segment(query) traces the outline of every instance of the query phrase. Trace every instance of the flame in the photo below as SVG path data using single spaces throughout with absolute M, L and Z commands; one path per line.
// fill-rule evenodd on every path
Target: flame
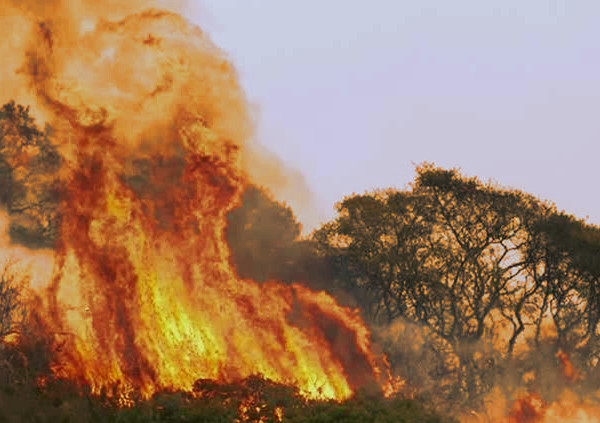
M 64 160 L 61 170 L 61 232 L 54 258 L 54 268 L 39 316 L 48 332 L 55 335 L 57 344 L 52 369 L 55 375 L 89 385 L 95 394 L 117 385 L 120 393 L 136 390 L 145 398 L 162 389 L 190 390 L 197 379 L 234 381 L 257 373 L 276 382 L 295 385 L 308 397 L 343 399 L 349 397 L 355 387 L 370 381 L 378 372 L 370 345 L 369 332 L 355 311 L 341 307 L 329 296 L 298 285 L 288 286 L 273 282 L 261 285 L 237 277 L 229 263 L 229 251 L 224 239 L 227 212 L 237 205 L 246 180 L 240 159 L 252 130 L 244 97 L 232 66 L 202 31 L 175 13 L 153 9 L 114 20 L 81 13 L 101 10 L 99 6 L 85 8 L 86 2 L 78 1 L 72 9 L 64 10 L 67 2 L 56 2 L 58 12 L 44 7 L 45 16 L 29 9 L 18 16 L 19 22 L 27 18 L 28 42 L 20 38 L 25 54 L 14 80 L 26 85 L 40 116 L 47 118 L 55 129 L 55 138 Z
M 565 389 L 560 395 L 558 400 L 552 401 L 545 401 L 539 394 L 532 392 L 523 395 L 513 403 L 507 418 L 500 420 L 501 423 L 600 423 L 600 408 L 597 404 L 593 404 L 580 398 L 569 389 Z M 556 355 L 558 362 L 558 372 L 565 382 L 572 385 L 582 380 L 584 375 L 573 365 L 568 354 L 559 349 Z
M 596 406 L 578 400 L 572 393 L 565 391 L 562 395 L 560 400 L 549 403 L 545 402 L 537 393 L 530 393 L 515 401 L 508 418 L 501 421 L 501 423 L 596 423 L 600 422 L 600 409 Z
M 382 357 L 382 361 L 384 365 L 386 376 L 385 382 L 383 383 L 382 390 L 383 394 L 385 398 L 392 398 L 396 396 L 402 392 L 406 387 L 406 382 L 398 375 L 394 375 L 392 372 L 388 357 L 384 354 Z
M 563 351 L 559 350 L 556 355 L 559 361 L 561 374 L 567 383 L 573 384 L 582 380 L 583 378 L 583 374 L 575 368 L 570 359 L 569 355 Z

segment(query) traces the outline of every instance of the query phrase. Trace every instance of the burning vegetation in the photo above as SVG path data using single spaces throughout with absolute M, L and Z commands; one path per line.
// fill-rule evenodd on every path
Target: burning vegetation
M 0 255 L 17 258 L 24 266 L 11 262 L 0 276 L 0 376 L 11 398 L 23 398 L 22 415 L 34 406 L 74 421 L 112 421 L 131 417 L 149 421 L 192 421 L 278 422 L 287 421 L 447 421 L 418 404 L 427 400 L 443 412 L 461 416 L 464 422 L 598 422 L 600 289 L 600 229 L 565 214 L 527 194 L 487 185 L 454 171 L 421 165 L 410 191 L 387 190 L 348 197 L 338 204 L 339 216 L 303 240 L 291 210 L 273 201 L 265 191 L 253 185 L 247 168 L 252 126 L 233 66 L 203 32 L 176 13 L 160 9 L 135 10 L 135 3 L 102 8 L 84 0 L 73 2 L 47 1 L 1 2 L 8 12 L 1 19 L 10 42 L 0 46 L 7 60 L 1 84 L 8 98 L 0 111 Z M 89 398 L 84 414 L 73 410 Z M 35 123 L 33 114 L 46 123 L 43 130 Z M 35 385 L 35 395 L 23 387 Z M 10 97 L 32 106 L 17 105 Z
M 343 400 L 357 388 L 377 381 L 378 372 L 367 329 L 355 311 L 340 306 L 327 294 L 313 292 L 301 285 L 261 284 L 237 276 L 231 267 L 224 233 L 227 213 L 236 206 L 247 181 L 239 159 L 250 130 L 246 107 L 234 70 L 205 34 L 175 13 L 151 9 L 114 21 L 99 19 L 79 28 L 77 22 L 35 16 L 23 29 L 27 40 L 16 79 L 26 84 L 54 129 L 37 130 L 27 110 L 10 102 L 2 110 L 2 175 L 6 189 L 1 197 L 9 213 L 12 242 L 53 248 L 53 272 L 47 286 L 36 291 L 37 301 L 32 318 L 49 337 L 52 352 L 51 369 L 54 378 L 73 381 L 97 394 L 108 391 L 124 397 L 134 392 L 146 399 L 160 390 L 190 390 L 199 378 L 231 382 L 256 374 L 278 383 L 293 385 L 306 397 Z

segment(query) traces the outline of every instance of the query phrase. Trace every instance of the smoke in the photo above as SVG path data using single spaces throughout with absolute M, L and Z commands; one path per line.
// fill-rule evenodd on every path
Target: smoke
M 117 139 L 138 142 L 143 137 L 146 148 L 153 143 L 152 138 L 160 142 L 171 128 L 177 104 L 186 104 L 186 109 L 208 111 L 202 118 L 211 120 L 210 125 L 225 137 L 235 140 L 242 149 L 241 161 L 245 172 L 256 185 L 266 187 L 278 200 L 288 203 L 302 219 L 305 234 L 317 226 L 322 218 L 313 206 L 313 196 L 302 175 L 286 167 L 280 160 L 251 138 L 253 125 L 243 93 L 237 84 L 237 75 L 224 54 L 214 47 L 205 33 L 190 25 L 181 34 L 153 39 L 153 30 L 160 33 L 164 20 L 157 19 L 155 28 L 140 25 L 140 18 L 121 21 L 142 9 L 158 8 L 172 12 L 171 20 L 181 19 L 174 14 L 186 11 L 187 1 L 123 1 L 56 0 L 38 1 L 3 0 L 0 4 L 5 12 L 0 18 L 0 50 L 3 54 L 3 65 L 0 70 L 0 100 L 3 104 L 14 98 L 18 103 L 32 106 L 31 112 L 41 125 L 50 122 L 58 131 L 63 124 L 47 107 L 53 100 L 79 111 L 77 118 L 87 125 L 94 124 L 113 125 Z M 186 80 L 203 81 L 201 92 L 194 92 L 193 85 L 182 83 L 181 75 L 186 73 Z M 206 51 L 205 57 L 186 55 L 186 49 L 197 47 Z M 137 26 L 138 33 L 131 39 L 125 39 L 121 35 Z M 39 51 L 40 44 L 52 49 L 51 60 Z M 60 147 L 63 155 L 69 157 L 68 146 L 63 143 Z M 45 35 L 51 34 L 54 45 L 50 46 Z M 189 43 L 204 44 L 191 47 Z M 190 105 L 195 100 L 201 104 Z M 140 39 L 147 42 L 140 46 Z
M 52 237 L 45 231 L 56 217 L 38 204 L 36 190 L 48 193 L 49 173 L 36 173 L 38 153 L 8 155 L 23 196 L 11 196 L 7 214 L 0 215 L 0 233 L 11 235 L 0 239 L 1 252 L 24 256 L 31 264 L 36 276 L 51 282 L 38 317 L 55 333 L 72 334 L 52 366 L 56 375 L 88 384 L 94 392 L 122 382 L 149 395 L 161 388 L 189 388 L 197 378 L 234 379 L 258 373 L 275 380 L 299 386 L 306 395 L 346 399 L 355 387 L 370 383 L 377 371 L 368 331 L 356 312 L 340 307 L 331 297 L 299 285 L 259 284 L 239 277 L 231 267 L 229 251 L 224 241 L 227 213 L 238 205 L 249 175 L 278 193 L 295 192 L 302 206 L 311 202 L 301 178 L 287 175 L 282 165 L 252 144 L 252 120 L 234 68 L 201 30 L 194 26 L 170 9 L 137 9 L 141 2 L 46 1 L 0 2 L 6 13 L 0 20 L 5 65 L 2 70 L 2 95 L 33 106 L 32 113 L 55 129 L 47 142 L 60 153 L 61 161 L 55 176 L 60 188 L 57 202 L 60 236 Z M 527 350 L 505 360 L 489 343 L 456 343 L 453 348 L 424 329 L 406 322 L 397 322 L 379 332 L 394 367 L 414 393 L 448 401 L 485 392 L 489 384 L 495 387 L 478 404 L 509 404 L 525 385 L 549 400 L 560 398 L 561 375 L 551 370 L 565 360 L 555 356 L 553 347 Z M 281 220 L 289 229 L 288 245 L 295 245 L 298 228 L 289 216 Z M 47 247 L 50 240 L 56 251 L 40 250 L 35 254 L 14 244 Z M 462 369 L 457 364 L 461 355 L 473 358 Z M 460 376 L 471 371 L 476 382 Z M 302 247 L 289 254 L 304 254 Z M 289 269 L 275 269 L 281 275 Z
M 459 416 L 462 423 L 532 423 L 577 422 L 590 423 L 600 421 L 600 397 L 597 388 L 597 376 L 592 372 L 583 372 L 581 360 L 588 357 L 575 357 L 557 348 L 556 337 L 549 331 L 538 344 L 529 337 L 512 356 L 507 356 L 498 339 L 482 339 L 475 343 L 461 339 L 454 347 L 442 341 L 424 326 L 398 317 L 390 324 L 373 327 L 374 341 L 387 353 L 392 373 L 402 375 L 403 385 L 398 392 L 410 397 L 419 398 L 435 405 L 442 412 Z M 476 389 L 465 384 L 465 374 L 470 370 L 488 386 L 473 385 Z M 476 360 L 470 364 L 471 368 L 460 366 L 460 355 L 466 352 Z
M 315 196 L 308 186 L 303 174 L 291 168 L 275 155 L 256 142 L 251 142 L 244 152 L 244 167 L 253 183 L 267 190 L 278 201 L 290 206 L 301 223 L 301 233 L 306 236 L 315 229 L 323 222 L 323 217 L 315 206 Z
M 192 110 L 212 111 L 205 115 L 215 130 L 222 131 L 223 136 L 243 142 L 250 135 L 251 127 L 243 94 L 238 86 L 235 72 L 224 56 L 201 31 L 172 12 L 152 11 L 132 16 L 133 11 L 163 6 L 165 2 L 65 1 L 51 1 L 2 2 L 3 9 L 9 10 L 3 17 L 5 41 L 2 47 L 4 61 L 2 82 L 5 101 L 12 98 L 23 104 L 32 104 L 35 112 L 48 116 L 48 104 L 53 103 L 76 109 L 87 109 L 85 116 L 73 117 L 85 124 L 114 123 L 117 136 L 131 140 L 151 129 L 167 126 L 171 123 L 176 106 L 184 103 Z M 177 27 L 178 31 L 163 32 L 168 22 Z M 170 10 L 177 10 L 182 4 L 169 2 Z M 204 53 L 189 55 L 190 48 Z M 195 90 L 192 81 L 201 82 Z M 26 92 L 33 89 L 34 98 Z
M 22 26 L 12 25 L 18 43 L 7 49 L 13 68 L 9 78 L 17 88 L 8 92 L 19 102 L 31 100 L 35 115 L 54 129 L 48 138 L 62 159 L 56 174 L 60 222 L 51 281 L 35 314 L 50 333 L 70 335 L 57 340 L 52 370 L 56 376 L 88 385 L 95 392 L 119 385 L 148 396 L 162 388 L 190 389 L 196 379 L 209 378 L 231 381 L 257 373 L 276 381 L 291 384 L 312 397 L 347 398 L 358 385 L 374 380 L 377 370 L 366 327 L 355 312 L 339 306 L 330 296 L 313 292 L 303 286 L 256 282 L 239 278 L 231 267 L 225 238 L 226 214 L 236 206 L 247 181 L 240 152 L 245 152 L 252 134 L 252 121 L 234 68 L 206 34 L 174 12 L 156 8 L 132 12 L 137 3 L 53 2 L 4 3 Z M 44 190 L 42 185 L 29 179 L 27 159 L 21 167 L 25 183 Z
M 33 289 L 38 290 L 46 286 L 51 278 L 54 265 L 54 251 L 47 249 L 40 249 L 32 250 L 26 247 L 16 244 L 10 239 L 9 232 L 10 218 L 7 212 L 0 210 L 0 257 L 6 259 L 10 258 L 18 263 L 19 267 L 26 270 L 29 276 L 29 286 Z

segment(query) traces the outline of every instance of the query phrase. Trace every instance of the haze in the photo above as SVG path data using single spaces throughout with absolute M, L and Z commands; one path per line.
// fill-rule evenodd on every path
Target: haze
M 190 7 L 188 17 L 208 31 L 214 42 L 226 51 L 238 69 L 243 86 L 256 111 L 256 140 L 283 160 L 288 169 L 301 171 L 313 195 L 312 206 L 317 215 L 294 208 L 308 231 L 334 215 L 334 204 L 346 195 L 387 187 L 405 188 L 414 179 L 414 165 L 427 160 L 445 168 L 460 167 L 464 174 L 519 189 L 556 203 L 558 208 L 600 225 L 600 199 L 597 194 L 597 174 L 600 97 L 600 1 L 505 0 L 501 1 L 357 1 L 205 0 Z M 284 199 L 294 207 L 293 194 Z

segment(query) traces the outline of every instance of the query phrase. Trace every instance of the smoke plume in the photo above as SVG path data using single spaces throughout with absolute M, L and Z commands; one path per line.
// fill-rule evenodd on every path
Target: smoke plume
M 32 104 L 32 114 L 53 129 L 45 135 L 60 157 L 60 168 L 51 175 L 57 187 L 59 231 L 53 242 L 54 269 L 35 316 L 57 343 L 52 368 L 55 377 L 73 380 L 97 392 L 116 386 L 121 396 L 135 390 L 146 397 L 161 389 L 190 389 L 196 380 L 205 378 L 233 381 L 255 374 L 295 386 L 308 396 L 342 399 L 350 396 L 355 388 L 373 382 L 378 374 L 367 328 L 355 312 L 340 306 L 331 297 L 296 284 L 265 283 L 239 278 L 232 269 L 224 236 L 227 213 L 237 205 L 248 178 L 241 160 L 252 133 L 252 122 L 234 68 L 206 34 L 173 11 L 158 8 L 138 10 L 139 2 L 92 1 L 4 2 L 3 30 L 10 40 L 0 47 L 7 57 L 3 75 L 3 93 L 21 103 Z M 27 160 L 11 170 L 28 172 Z

